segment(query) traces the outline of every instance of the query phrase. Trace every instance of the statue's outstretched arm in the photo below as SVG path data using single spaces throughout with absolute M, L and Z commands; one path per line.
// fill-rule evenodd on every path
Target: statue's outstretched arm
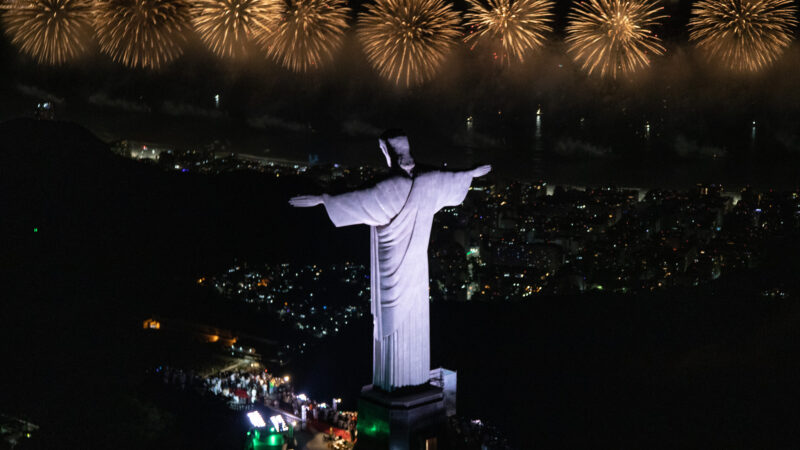
M 483 165 L 469 171 L 471 175 L 473 178 L 478 177 L 485 175 L 491 171 L 492 167 L 491 165 Z
M 323 204 L 323 196 L 319 195 L 302 195 L 293 197 L 289 200 L 289 204 L 294 207 L 311 207 Z

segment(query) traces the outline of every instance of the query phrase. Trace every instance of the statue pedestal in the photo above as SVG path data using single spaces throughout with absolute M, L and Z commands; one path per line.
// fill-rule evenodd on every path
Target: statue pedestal
M 389 393 L 375 388 L 371 385 L 363 386 L 359 400 L 356 450 L 435 450 L 443 448 L 447 419 L 443 390 L 435 386 L 425 385 Z

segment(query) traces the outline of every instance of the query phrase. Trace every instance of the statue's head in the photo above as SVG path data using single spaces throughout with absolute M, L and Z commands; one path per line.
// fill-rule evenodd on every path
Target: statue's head
M 411 154 L 408 139 L 405 133 L 399 129 L 391 129 L 384 132 L 379 139 L 379 146 L 386 160 L 387 164 L 390 168 L 398 168 L 403 170 L 410 175 L 415 166 L 415 162 Z

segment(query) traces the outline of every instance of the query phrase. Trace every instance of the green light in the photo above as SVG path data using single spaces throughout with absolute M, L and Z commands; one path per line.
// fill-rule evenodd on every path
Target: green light
M 38 232 L 38 228 L 36 227 L 34 227 L 33 230 L 34 233 L 37 233 Z
M 251 445 L 254 450 L 269 449 L 275 449 L 280 448 L 284 445 L 285 441 L 284 437 L 279 433 L 270 434 L 266 436 L 261 435 L 260 436 L 256 430 L 255 436 L 251 437 L 250 441 Z
M 366 413 L 363 418 L 359 415 L 359 431 L 373 437 L 388 436 L 390 432 L 390 427 L 388 422 L 377 417 L 371 417 Z

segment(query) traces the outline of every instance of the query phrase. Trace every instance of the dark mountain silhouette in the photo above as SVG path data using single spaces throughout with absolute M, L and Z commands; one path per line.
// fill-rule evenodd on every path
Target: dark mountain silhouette
M 333 229 L 322 222 L 305 225 L 302 220 L 291 221 L 286 219 L 297 212 L 286 205 L 288 197 L 297 192 L 319 190 L 312 183 L 290 178 L 278 184 L 274 178 L 253 172 L 245 172 L 212 176 L 165 172 L 155 167 L 118 157 L 86 130 L 72 124 L 15 119 L 0 125 L 0 182 L 8 213 L 3 223 L 4 233 L 16 246 L 38 245 L 41 251 L 57 252 L 54 256 L 106 268 L 124 263 L 125 268 L 153 272 L 164 271 L 162 276 L 175 277 L 209 270 L 209 262 L 235 258 L 286 260 L 305 253 L 322 239 L 334 244 L 341 242 L 341 232 L 334 241 L 325 232 Z M 287 235 L 302 235 L 309 230 L 306 240 L 286 239 Z M 336 251 L 348 251 L 350 246 L 338 246 Z

